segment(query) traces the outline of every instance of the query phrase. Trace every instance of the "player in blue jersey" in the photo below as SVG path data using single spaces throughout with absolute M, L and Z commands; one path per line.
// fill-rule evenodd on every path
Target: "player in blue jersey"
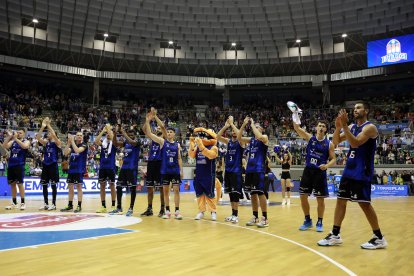
M 316 231 L 321 232 L 323 231 L 323 219 L 325 208 L 324 198 L 329 197 L 326 170 L 336 164 L 336 156 L 334 150 L 334 144 L 327 139 L 326 135 L 328 126 L 327 122 L 322 120 L 318 121 L 315 129 L 317 134 L 313 135 L 305 131 L 294 119 L 293 124 L 295 130 L 299 136 L 307 141 L 306 154 L 306 163 L 300 184 L 299 193 L 300 195 L 301 205 L 305 218 L 304 223 L 299 228 L 299 230 L 304 231 L 313 227 L 312 219 L 310 217 L 310 208 L 308 198 L 313 193 L 317 200 L 317 206 L 318 220 L 316 224 Z
M 95 139 L 94 143 L 101 147 L 100 158 L 100 163 L 98 180 L 100 185 L 100 189 L 101 207 L 95 212 L 100 213 L 107 213 L 106 200 L 106 189 L 108 181 L 109 185 L 111 194 L 111 211 L 115 210 L 116 208 L 115 204 L 116 198 L 115 182 L 116 168 L 115 164 L 116 158 L 116 153 L 117 149 L 113 140 L 114 138 L 114 134 L 112 130 L 112 126 L 110 124 L 106 124 L 105 126 Z M 104 133 L 107 136 L 103 137 Z
M 238 212 L 239 202 L 242 197 L 242 170 L 243 148 L 237 139 L 237 135 L 239 131 L 234 124 L 234 120 L 232 116 L 229 116 L 223 128 L 218 132 L 217 136 L 217 140 L 227 145 L 227 149 L 225 157 L 225 170 L 224 181 L 225 193 L 229 194 L 232 210 L 232 214 L 224 219 L 225 221 L 234 223 L 238 223 L 239 219 Z M 228 128 L 231 128 L 231 138 L 226 138 L 222 136 Z
M 162 181 L 165 205 L 166 210 L 164 215 L 161 217 L 164 219 L 168 219 L 171 217 L 171 213 L 169 203 L 170 184 L 172 184 L 174 192 L 175 212 L 175 219 L 182 220 L 182 216 L 179 209 L 180 199 L 180 193 L 179 195 L 181 181 L 183 174 L 181 154 L 181 147 L 179 143 L 175 141 L 175 129 L 171 128 L 167 128 L 166 133 L 166 138 L 155 135 L 151 132 L 147 132 L 147 136 L 153 141 L 159 144 L 161 149 L 161 177 Z M 154 112 L 149 112 L 146 117 L 146 127 L 148 130 L 150 121 L 154 119 Z
M 160 188 L 160 198 L 161 206 L 157 217 L 162 217 L 165 213 L 165 206 L 164 199 L 163 188 L 161 184 L 161 173 L 160 175 L 162 159 L 161 152 L 161 148 L 159 143 L 152 141 L 148 155 L 147 170 L 146 180 L 148 205 L 146 210 L 140 216 L 153 216 L 153 208 L 152 208 L 154 193 L 154 189 Z M 166 137 L 166 133 L 164 125 L 162 121 L 158 118 L 156 109 L 153 108 L 151 109 L 158 127 L 154 128 L 155 135 L 159 137 Z M 142 128 L 146 136 L 149 137 L 148 133 L 152 132 L 151 127 L 148 130 L 148 126 L 145 122 Z
M 130 204 L 129 208 L 125 216 L 132 216 L 136 197 L 137 178 L 140 149 L 141 144 L 136 134 L 136 130 L 130 127 L 126 132 L 122 126 L 118 125 L 115 129 L 113 141 L 116 147 L 123 148 L 123 154 L 124 154 L 122 166 L 119 174 L 118 179 L 116 186 L 117 194 L 117 208 L 108 213 L 114 215 L 118 215 L 123 214 L 122 203 L 123 187 L 130 187 L 130 191 L 131 195 Z M 116 137 L 117 130 L 119 130 L 124 138 L 123 142 L 118 141 Z
M 38 210 L 56 210 L 57 184 L 59 181 L 58 158 L 58 153 L 61 149 L 62 143 L 51 126 L 51 121 L 47 116 L 43 121 L 41 127 L 39 131 L 36 135 L 38 142 L 44 146 L 43 158 L 42 171 L 40 183 L 42 184 L 43 192 L 44 204 Z M 50 183 L 52 191 L 52 203 L 53 204 L 49 205 L 48 200 L 48 184 Z M 48 132 L 46 138 L 43 137 L 43 131 L 47 128 Z
M 196 159 L 196 163 L 194 183 L 194 187 L 197 199 L 199 210 L 199 212 L 194 219 L 198 220 L 202 219 L 207 208 L 211 213 L 211 217 L 214 222 L 217 219 L 216 208 L 217 201 L 214 192 L 216 180 L 216 176 L 215 172 L 216 168 L 216 159 L 218 155 L 218 149 L 216 145 L 217 142 L 215 133 L 211 130 L 200 127 L 194 129 L 194 133 L 197 137 L 191 137 L 190 140 L 189 157 Z
M 255 225 L 260 228 L 268 227 L 269 225 L 267 214 L 267 201 L 264 193 L 265 185 L 264 181 L 265 173 L 265 161 L 267 156 L 268 142 L 268 136 L 264 134 L 264 128 L 254 122 L 252 118 L 246 117 L 238 133 L 237 137 L 242 147 L 246 147 L 248 145 L 249 152 L 247 161 L 245 183 L 245 190 L 251 192 L 251 197 L 253 216 L 251 220 L 246 223 L 246 226 L 253 226 Z M 242 137 L 242 133 L 249 122 L 254 136 L 250 138 L 246 137 Z M 259 220 L 258 214 L 259 204 L 262 211 L 262 216 Z
M 74 187 L 76 184 L 78 203 L 76 208 L 74 211 L 76 213 L 81 212 L 82 208 L 82 203 L 83 193 L 82 189 L 83 183 L 83 176 L 86 170 L 86 164 L 88 148 L 86 143 L 84 141 L 82 132 L 77 132 L 75 136 L 68 134 L 68 139 L 67 144 L 63 152 L 64 155 L 69 157 L 69 167 L 67 180 L 68 190 L 69 190 L 68 197 L 68 206 L 60 210 L 62 212 L 67 212 L 73 210 Z
M 6 210 L 17 209 L 24 210 L 26 209 L 25 200 L 25 192 L 23 184 L 24 180 L 24 170 L 26 159 L 27 152 L 30 146 L 30 142 L 24 138 L 26 133 L 25 129 L 20 129 L 11 133 L 9 132 L 3 144 L 3 146 L 5 149 L 10 151 L 10 156 L 8 162 L 7 177 L 8 183 L 11 187 L 12 199 L 12 204 L 5 207 Z M 18 207 L 17 200 L 17 187 L 18 187 L 21 199 L 21 203 Z
M 346 140 L 350 143 L 350 147 L 346 164 L 340 183 L 335 211 L 333 229 L 324 239 L 319 241 L 317 245 L 328 246 L 342 244 L 342 240 L 340 236 L 340 229 L 345 215 L 348 200 L 350 201 L 357 202 L 364 213 L 373 231 L 373 237 L 368 241 L 360 246 L 364 249 L 379 249 L 387 247 L 387 242 L 381 232 L 376 212 L 371 204 L 371 181 L 374 171 L 374 156 L 376 148 L 376 139 L 378 135 L 378 131 L 375 125 L 368 121 L 368 117 L 370 106 L 365 102 L 359 102 L 355 104 L 353 112 L 355 123 L 348 126 L 348 113 L 342 108 L 335 122 L 336 127 L 333 138 L 334 143 L 338 144 Z

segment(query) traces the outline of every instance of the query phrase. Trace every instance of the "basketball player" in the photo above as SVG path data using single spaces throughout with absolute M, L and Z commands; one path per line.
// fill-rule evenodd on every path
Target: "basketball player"
M 179 193 L 181 181 L 183 175 L 183 171 L 181 155 L 181 148 L 179 143 L 174 141 L 175 137 L 175 129 L 169 127 L 167 130 L 166 139 L 147 131 L 147 136 L 153 141 L 160 145 L 161 153 L 161 175 L 164 197 L 166 208 L 165 214 L 161 217 L 164 219 L 168 219 L 171 217 L 171 213 L 169 203 L 170 183 L 172 184 L 174 192 L 175 212 L 175 219 L 182 220 L 182 216 L 179 209 L 180 199 L 180 195 Z M 146 127 L 148 130 L 150 121 L 156 116 L 151 112 L 146 115 Z
M 195 138 L 191 137 L 190 140 L 189 157 L 196 159 L 194 186 L 199 209 L 199 213 L 196 215 L 195 220 L 199 220 L 203 218 L 206 210 L 206 205 L 211 213 L 211 217 L 214 222 L 217 218 L 216 207 L 216 201 L 214 192 L 216 181 L 215 173 L 216 165 L 216 158 L 218 154 L 216 135 L 213 131 L 202 128 L 196 128 L 193 133 L 199 137 Z
M 224 180 L 225 192 L 229 194 L 232 209 L 232 213 L 230 216 L 226 217 L 225 221 L 234 223 L 238 223 L 239 219 L 238 214 L 238 210 L 240 198 L 242 198 L 242 166 L 243 148 L 237 139 L 237 135 L 239 131 L 234 124 L 233 116 L 229 116 L 223 128 L 218 132 L 217 136 L 217 140 L 227 145 L 227 151 L 225 157 L 225 171 Z M 223 137 L 224 132 L 231 127 L 232 131 L 231 132 L 231 139 Z
M 376 140 L 378 133 L 376 126 L 367 120 L 370 106 L 365 102 L 357 102 L 354 107 L 354 115 L 355 123 L 348 126 L 348 113 L 342 108 L 335 122 L 336 127 L 333 138 L 334 143 L 338 144 L 343 141 L 347 140 L 350 145 L 346 165 L 340 182 L 334 218 L 334 225 L 332 231 L 327 235 L 325 239 L 319 241 L 317 245 L 328 246 L 343 244 L 340 235 L 340 230 L 345 214 L 348 200 L 357 202 L 364 213 L 373 231 L 373 236 L 369 241 L 361 245 L 361 249 L 379 249 L 386 248 L 388 244 L 381 232 L 376 213 L 371 204 L 371 181 L 374 170 L 374 156 L 376 148 Z M 341 128 L 343 132 L 340 133 Z
M 65 156 L 69 156 L 69 168 L 67 180 L 68 190 L 69 190 L 68 197 L 68 206 L 60 210 L 62 212 L 67 212 L 73 210 L 74 186 L 76 185 L 78 201 L 77 207 L 74 211 L 76 213 L 81 212 L 82 208 L 81 207 L 83 195 L 82 187 L 83 183 L 83 176 L 86 170 L 86 166 L 88 147 L 84 141 L 82 132 L 77 132 L 75 136 L 68 134 L 68 141 L 66 146 L 63 152 Z
M 23 184 L 24 178 L 24 174 L 26 158 L 27 153 L 30 146 L 30 142 L 25 139 L 25 129 L 22 128 L 11 133 L 9 131 L 8 134 L 4 141 L 3 146 L 6 150 L 10 150 L 10 155 L 8 163 L 7 173 L 7 177 L 8 183 L 11 187 L 12 197 L 12 204 L 5 207 L 6 210 L 17 209 L 24 210 L 26 209 L 25 200 L 25 192 Z M 18 187 L 21 200 L 20 206 L 17 205 L 17 187 Z
M 109 183 L 111 194 L 111 207 L 112 205 L 111 211 L 116 210 L 115 203 L 116 199 L 115 182 L 116 169 L 115 165 L 116 153 L 117 149 L 113 142 L 114 138 L 114 134 L 112 130 L 112 126 L 110 124 L 106 124 L 105 126 L 95 139 L 94 143 L 101 147 L 100 158 L 100 163 L 98 180 L 100 184 L 100 189 L 101 207 L 95 212 L 100 213 L 107 213 L 106 200 L 106 186 L 108 181 Z M 106 137 L 102 138 L 105 133 Z
M 326 171 L 329 167 L 334 165 L 336 161 L 336 157 L 334 151 L 334 145 L 330 142 L 326 136 L 328 124 L 322 120 L 318 121 L 316 128 L 316 135 L 312 135 L 300 127 L 300 121 L 293 120 L 293 125 L 295 130 L 299 136 L 307 141 L 306 154 L 306 163 L 300 184 L 299 192 L 300 194 L 301 205 L 305 218 L 304 223 L 299 228 L 299 230 L 304 231 L 313 227 L 312 219 L 310 217 L 310 209 L 308 197 L 313 193 L 317 200 L 317 206 L 318 220 L 316 224 L 316 232 L 323 232 L 323 217 L 325 209 L 325 205 L 324 198 L 329 196 Z
M 114 132 L 114 139 L 113 141 L 116 147 L 122 147 L 124 155 L 121 169 L 119 173 L 118 180 L 116 185 L 117 195 L 117 208 L 108 213 L 114 215 L 119 215 L 123 214 L 122 203 L 123 187 L 130 187 L 130 191 L 131 195 L 129 208 L 126 214 L 128 217 L 133 215 L 133 210 L 135 202 L 136 196 L 137 176 L 141 142 L 136 138 L 136 130 L 130 127 L 126 132 L 121 125 L 117 125 Z M 120 142 L 116 137 L 117 130 L 119 130 L 124 138 L 124 141 Z
M 148 156 L 147 169 L 147 173 L 146 180 L 148 205 L 147 210 L 140 215 L 143 216 L 153 216 L 153 211 L 152 205 L 153 203 L 154 191 L 155 187 L 160 189 L 160 199 L 161 205 L 158 217 L 162 217 L 165 213 L 165 207 L 163 189 L 161 185 L 161 173 L 160 175 L 162 158 L 160 144 L 153 141 L 150 146 L 150 150 Z M 152 108 L 153 114 L 158 126 L 163 126 L 155 129 L 156 134 L 159 138 L 163 136 L 162 129 L 165 129 L 164 125 L 161 121 L 156 114 L 156 110 Z M 150 138 L 148 134 L 151 132 L 151 128 L 147 128 L 147 124 L 145 122 L 142 128 L 146 136 Z
M 56 210 L 57 185 L 56 185 L 59 181 L 58 158 L 58 152 L 62 146 L 62 142 L 60 140 L 56 135 L 53 129 L 50 124 L 50 120 L 47 116 L 43 121 L 41 127 L 39 131 L 36 135 L 38 142 L 43 145 L 44 149 L 43 156 L 43 161 L 41 178 L 40 183 L 42 185 L 43 191 L 44 204 L 38 210 Z M 52 203 L 53 204 L 49 205 L 48 200 L 48 184 L 50 183 L 52 190 Z M 45 128 L 49 129 L 46 138 L 47 139 L 42 138 Z
M 288 151 L 283 153 L 283 155 L 282 159 L 280 159 L 277 153 L 275 157 L 278 163 L 281 163 L 282 167 L 281 181 L 282 195 L 282 205 L 290 205 L 290 197 L 291 193 L 290 193 L 292 185 L 291 181 L 290 168 L 292 164 L 292 157 L 291 153 Z
M 267 203 L 264 191 L 265 162 L 267 155 L 268 143 L 268 139 L 267 135 L 263 134 L 264 130 L 259 124 L 254 122 L 252 118 L 246 117 L 238 133 L 237 137 L 241 146 L 245 148 L 248 143 L 249 152 L 246 170 L 245 184 L 245 188 L 247 191 L 251 191 L 251 197 L 253 216 L 251 220 L 246 223 L 246 226 L 253 226 L 255 225 L 260 228 L 268 227 L 269 225 L 267 214 Z M 250 138 L 246 137 L 242 137 L 242 133 L 249 122 L 254 136 Z M 262 216 L 259 221 L 258 214 L 259 204 L 262 211 Z

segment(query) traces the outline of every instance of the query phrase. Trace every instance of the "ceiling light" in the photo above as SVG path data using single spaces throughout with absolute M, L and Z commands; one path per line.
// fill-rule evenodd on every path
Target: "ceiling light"
M 342 38 L 344 38 L 348 36 L 346 35 L 348 34 L 344 33 L 342 34 Z
M 173 45 L 175 43 L 173 41 L 169 41 L 168 43 L 169 45 Z
M 232 41 L 231 46 L 235 47 L 233 46 L 236 46 L 236 44 L 237 43 L 233 42 Z
M 300 43 L 301 41 L 302 40 L 298 39 L 297 38 L 296 43 Z
M 31 21 L 34 23 L 38 23 L 39 21 L 35 18 Z
M 110 35 L 108 33 L 103 33 L 105 34 L 102 36 L 107 37 Z

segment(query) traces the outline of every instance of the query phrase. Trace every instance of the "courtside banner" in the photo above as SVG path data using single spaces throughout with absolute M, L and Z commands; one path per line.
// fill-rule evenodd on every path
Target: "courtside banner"
M 42 194 L 42 186 L 40 183 L 40 178 L 36 177 L 24 177 L 24 183 L 25 193 L 28 195 L 38 195 Z M 100 184 L 97 178 L 84 178 L 82 186 L 83 193 L 100 193 Z M 0 195 L 5 196 L 10 195 L 10 188 L 7 182 L 7 177 L 1 177 L 0 190 Z M 58 194 L 68 194 L 68 185 L 65 178 L 61 178 L 57 186 L 57 190 Z M 181 192 L 189 192 L 194 191 L 193 184 L 193 180 L 186 180 L 182 180 L 181 189 L 180 187 Z M 137 186 L 137 192 L 146 192 L 146 188 L 143 182 Z M 110 192 L 109 184 L 107 184 L 105 191 Z M 49 193 L 53 192 L 49 184 L 48 189 Z M 75 194 L 77 191 L 75 187 Z
M 371 188 L 371 194 L 374 196 L 408 196 L 408 186 L 406 185 L 372 185 Z

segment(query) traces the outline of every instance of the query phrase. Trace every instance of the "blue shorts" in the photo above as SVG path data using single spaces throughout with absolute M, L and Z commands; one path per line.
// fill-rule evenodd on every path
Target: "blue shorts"
M 264 192 L 264 187 L 265 187 L 264 183 L 265 173 L 263 172 L 255 172 L 251 173 L 246 173 L 245 181 L 244 186 L 244 190 L 247 192 Z
M 225 193 L 236 193 L 241 194 L 242 192 L 242 173 L 226 172 L 224 176 L 224 187 Z
M 345 199 L 356 202 L 362 202 L 371 203 L 371 181 L 363 181 L 351 179 L 346 177 L 342 177 L 340 183 L 338 191 L 337 197 L 341 199 Z

